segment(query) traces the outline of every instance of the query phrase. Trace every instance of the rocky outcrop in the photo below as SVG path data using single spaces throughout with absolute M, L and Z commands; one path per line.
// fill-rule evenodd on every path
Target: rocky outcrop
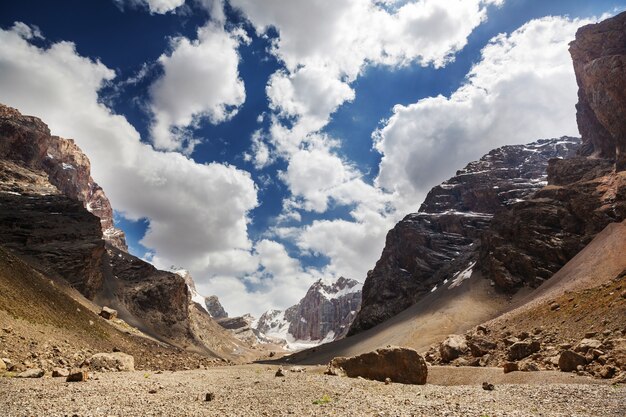
M 413 349 L 397 347 L 388 347 L 349 358 L 343 357 L 336 357 L 329 363 L 328 367 L 327 374 L 352 377 L 358 377 L 385 382 L 394 382 L 408 384 L 418 384 L 422 385 L 426 383 L 428 371 L 425 360 Z
M 225 317 L 217 319 L 218 324 L 231 332 L 234 336 L 252 346 L 272 344 L 278 346 L 282 346 L 286 344 L 285 340 L 277 339 L 266 335 L 254 327 L 256 320 L 249 314 L 244 314 L 246 315 L 229 318 L 230 317 Z
M 577 31 L 575 40 L 570 44 L 570 52 L 573 60 L 576 77 L 579 86 L 577 110 L 577 121 L 584 143 L 583 154 L 615 160 L 616 171 L 626 170 L 626 99 L 626 12 L 599 23 L 585 26 Z
M 90 177 L 90 162 L 73 140 L 51 135 L 47 126 L 40 120 L 34 117 L 21 115 L 17 110 L 0 104 L 0 158 L 6 163 L 11 162 L 23 168 L 37 172 L 43 172 L 51 185 L 55 187 L 63 195 L 71 199 L 80 201 L 87 210 L 100 218 L 102 234 L 106 241 L 120 249 L 127 251 L 124 233 L 120 230 L 115 228 L 113 220 L 113 211 L 109 202 L 101 187 Z M 9 180 L 5 176 L 4 181 Z
M 228 318 L 228 314 L 223 307 L 220 302 L 218 297 L 214 295 L 205 297 L 205 306 L 212 318 L 219 319 Z
M 495 213 L 526 199 L 546 184 L 548 161 L 554 158 L 563 158 L 574 154 L 580 143 L 579 139 L 564 137 L 559 139 L 541 140 L 527 145 L 507 146 L 493 150 L 479 160 L 469 164 L 452 178 L 431 190 L 417 213 L 409 214 L 388 233 L 384 250 L 374 269 L 369 272 L 363 287 L 363 300 L 361 308 L 348 334 L 356 334 L 386 320 L 404 310 L 441 283 L 451 280 L 459 282 L 470 275 L 478 257 L 476 251 L 483 232 L 488 228 Z
M 286 339 L 305 341 L 331 341 L 344 337 L 360 306 L 361 299 L 360 282 L 340 277 L 334 282 L 327 282 L 319 280 L 312 285 L 299 303 L 283 311 L 271 310 L 263 314 L 257 324 L 256 329 L 269 336 Z

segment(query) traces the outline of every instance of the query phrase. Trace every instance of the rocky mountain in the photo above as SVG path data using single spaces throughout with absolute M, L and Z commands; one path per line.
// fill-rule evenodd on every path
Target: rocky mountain
M 183 269 L 173 271 L 178 275 L 184 278 L 188 288 L 192 302 L 196 303 L 202 307 L 212 318 L 216 319 L 227 318 L 228 314 L 219 301 L 218 297 L 214 295 L 207 297 L 200 295 L 195 287 L 195 283 L 189 272 Z
M 348 334 L 356 334 L 392 317 L 444 283 L 470 276 L 473 270 L 479 270 L 498 290 L 513 293 L 523 286 L 536 288 L 560 269 L 610 223 L 622 221 L 626 216 L 626 129 L 626 73 L 623 69 L 626 61 L 626 12 L 600 23 L 579 29 L 570 50 L 579 87 L 577 118 L 582 144 L 574 156 L 579 141 L 570 138 L 542 141 L 527 146 L 505 147 L 493 151 L 475 163 L 471 163 L 455 177 L 432 189 L 418 212 L 407 216 L 388 233 L 385 249 L 374 269 L 369 272 L 363 288 L 363 305 Z
M 6 164 L 12 162 L 25 169 L 30 169 L 43 172 L 47 176 L 47 180 L 57 189 L 59 193 L 71 199 L 80 201 L 87 210 L 100 218 L 101 227 L 105 240 L 114 246 L 122 250 L 127 251 L 124 232 L 114 226 L 112 206 L 102 190 L 90 175 L 90 163 L 88 159 L 71 139 L 66 139 L 51 135 L 47 126 L 37 118 L 28 116 L 22 116 L 17 110 L 0 104 L 0 136 L 2 140 L 0 144 L 0 159 Z
M 388 233 L 384 250 L 374 269 L 369 272 L 363 287 L 363 301 L 361 309 L 351 327 L 349 334 L 354 334 L 372 327 L 394 316 L 443 283 L 469 277 L 478 259 L 477 250 L 482 235 L 489 227 L 496 213 L 520 203 L 547 184 L 548 162 L 555 158 L 562 158 L 574 155 L 581 142 L 576 138 L 565 137 L 557 139 L 541 140 L 525 145 L 506 146 L 493 150 L 477 161 L 470 163 L 453 177 L 431 190 L 417 213 L 409 214 Z
M 0 105 L 0 245 L 8 249 L 45 275 L 67 282 L 91 302 L 116 309 L 121 319 L 153 338 L 178 347 L 197 351 L 213 356 L 239 360 L 249 353 L 247 345 L 234 337 L 215 322 L 203 308 L 194 304 L 184 278 L 174 273 L 158 270 L 151 265 L 127 253 L 123 235 L 114 228 L 111 207 L 101 188 L 91 179 L 88 159 L 72 141 L 51 135 L 46 125 L 37 118 L 21 115 L 17 110 Z
M 277 310 L 269 310 L 260 317 L 254 328 L 268 336 L 286 340 L 294 347 L 309 344 L 318 344 L 338 339 L 345 336 L 351 323 L 360 307 L 361 297 L 360 282 L 340 277 L 334 282 L 325 282 L 320 279 L 311 286 L 299 303 L 283 311 Z

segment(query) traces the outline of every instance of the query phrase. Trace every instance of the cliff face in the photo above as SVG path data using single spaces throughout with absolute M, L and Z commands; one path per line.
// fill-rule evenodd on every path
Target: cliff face
M 256 329 L 269 336 L 281 338 L 290 341 L 330 341 L 344 337 L 360 306 L 361 299 L 360 282 L 340 277 L 336 282 L 326 283 L 320 280 L 313 284 L 299 303 L 283 311 L 271 310 L 263 314 L 257 323 Z
M 113 211 L 103 191 L 91 178 L 89 160 L 72 141 L 50 135 L 47 126 L 37 118 L 21 115 L 17 110 L 0 105 L 0 245 L 10 249 L 40 271 L 64 279 L 85 296 L 101 306 L 106 305 L 118 309 L 119 317 L 155 338 L 180 347 L 234 360 L 251 353 L 246 345 L 234 337 L 215 322 L 203 307 L 195 304 L 184 277 L 174 273 L 158 270 L 151 265 L 127 253 L 123 234 L 113 227 Z
M 464 270 L 471 270 L 478 258 L 476 251 L 482 234 L 488 228 L 495 213 L 524 200 L 546 184 L 548 161 L 554 158 L 562 158 L 573 154 L 580 143 L 579 139 L 565 137 L 560 139 L 542 140 L 527 145 L 507 146 L 493 150 L 479 160 L 469 164 L 449 180 L 431 190 L 417 213 L 408 215 L 388 233 L 384 250 L 374 269 L 369 272 L 363 287 L 363 300 L 361 309 L 351 327 L 349 334 L 354 334 L 372 327 L 388 319 L 413 304 L 441 282 L 453 278 Z
M 570 45 L 570 52 L 573 59 L 575 74 L 579 86 L 577 110 L 577 119 L 580 132 L 584 141 L 583 154 L 615 160 L 616 171 L 626 170 L 626 102 L 626 12 L 621 14 L 597 24 L 584 26 L 577 31 L 576 38 Z
M 50 183 L 63 195 L 71 199 L 80 201 L 87 210 L 100 218 L 103 237 L 109 243 L 122 250 L 127 251 L 124 233 L 114 227 L 113 212 L 109 201 L 102 190 L 90 175 L 90 162 L 73 140 L 51 135 L 47 126 L 40 120 L 33 117 L 21 115 L 17 110 L 0 104 L 0 159 L 6 162 L 11 161 L 22 167 L 30 169 L 44 173 Z

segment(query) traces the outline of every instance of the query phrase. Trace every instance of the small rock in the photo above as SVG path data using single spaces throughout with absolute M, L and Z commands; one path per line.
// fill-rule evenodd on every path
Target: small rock
M 578 366 L 582 366 L 586 365 L 586 361 L 585 357 L 577 353 L 570 350 L 566 350 L 560 354 L 558 365 L 560 370 L 564 372 L 570 372 L 576 370 Z
M 39 378 L 43 377 L 45 373 L 44 370 L 37 368 L 33 368 L 35 369 L 30 369 L 20 373 L 16 376 L 19 378 Z
M 6 371 L 7 367 L 5 363 L 1 358 L 0 361 L 0 372 L 5 371 Z
M 302 373 L 306 371 L 306 369 L 302 367 L 293 367 L 288 370 L 291 372 L 298 373 Z
M 587 338 L 592 338 L 596 336 L 597 334 L 597 332 L 593 331 L 589 331 L 585 333 L 584 337 Z
M 157 390 L 155 389 L 151 389 L 147 392 L 150 394 L 156 394 L 157 392 Z
M 538 366 L 535 362 L 524 362 L 519 365 L 519 367 L 520 371 L 525 372 L 535 372 L 540 370 Z
M 384 380 L 385 385 L 387 385 L 391 384 L 392 380 L 391 382 L 391 379 L 389 377 L 385 378 L 385 382 Z
M 550 310 L 552 311 L 556 311 L 560 309 L 560 304 L 556 303 L 554 303 L 550 305 Z
M 106 306 L 104 306 L 99 314 L 99 315 L 107 320 L 112 320 L 116 318 L 117 316 L 117 311 Z
M 581 352 L 586 353 L 588 350 L 593 349 L 598 349 L 602 346 L 602 342 L 596 339 L 584 338 L 578 344 L 575 348 L 574 350 L 578 352 Z
M 503 368 L 505 374 L 508 373 L 512 372 L 520 370 L 519 369 L 518 364 L 515 362 L 505 362 Z
M 491 391 L 495 390 L 493 389 L 495 388 L 493 384 L 487 382 L 483 382 L 482 385 L 483 390 Z
M 280 368 L 276 371 L 275 376 L 276 377 L 284 377 L 285 375 L 282 369 L 283 368 Z
M 54 368 L 52 371 L 52 377 L 67 377 L 69 376 L 69 372 L 67 369 L 61 368 Z
M 3 331 L 8 334 L 12 333 L 13 331 L 12 327 L 6 327 L 2 329 L 4 330 Z
M 606 379 L 612 378 L 617 372 L 618 370 L 616 367 L 608 365 L 605 366 L 604 365 L 600 371 L 600 374 L 601 378 Z
M 205 401 L 207 402 L 212 401 L 216 398 L 215 397 L 214 393 L 210 392 L 205 394 Z
M 80 382 L 87 381 L 89 378 L 89 373 L 81 369 L 72 369 L 66 379 L 66 382 Z

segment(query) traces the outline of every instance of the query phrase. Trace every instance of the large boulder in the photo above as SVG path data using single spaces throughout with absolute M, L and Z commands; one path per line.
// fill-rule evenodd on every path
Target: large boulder
M 517 342 L 510 346 L 508 353 L 508 358 L 510 361 L 514 361 L 522 359 L 540 350 L 540 343 L 537 341 L 533 341 L 531 342 Z
M 336 357 L 329 363 L 327 373 L 333 375 L 344 375 L 350 377 L 360 377 L 384 382 L 387 378 L 393 382 L 408 384 L 425 384 L 428 372 L 426 363 L 422 356 L 416 351 L 410 348 L 394 347 L 380 349 L 353 357 L 348 358 L 344 357 Z
M 439 349 L 442 361 L 447 363 L 457 358 L 463 354 L 468 351 L 468 346 L 465 337 L 458 335 L 449 335 L 440 345 Z
M 107 320 L 112 320 L 116 318 L 117 316 L 117 311 L 106 306 L 104 306 L 99 314 L 102 317 Z
M 44 370 L 37 368 L 33 368 L 35 369 L 30 369 L 20 373 L 16 376 L 19 378 L 40 378 L 44 376 Z
M 94 370 L 101 370 L 108 371 L 106 370 L 123 371 L 134 371 L 134 360 L 133 356 L 120 352 L 116 352 L 112 353 L 98 353 L 92 356 L 89 361 L 90 367 Z
M 566 350 L 560 354 L 558 365 L 560 370 L 564 372 L 570 372 L 576 370 L 578 366 L 585 366 L 587 362 L 585 357 L 577 353 L 570 350 Z

